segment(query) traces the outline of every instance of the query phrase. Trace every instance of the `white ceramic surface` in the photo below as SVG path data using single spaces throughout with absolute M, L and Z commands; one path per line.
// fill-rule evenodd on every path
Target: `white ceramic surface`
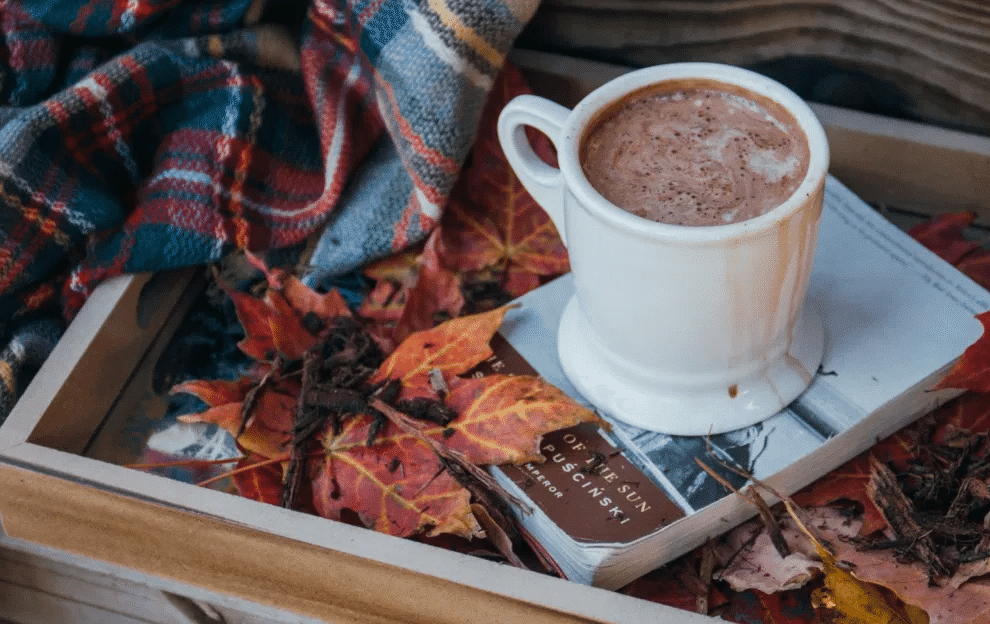
M 676 435 L 702 435 L 740 428 L 758 422 L 782 409 L 806 388 L 823 357 L 822 320 L 803 308 L 820 218 L 823 187 L 828 167 L 828 146 L 822 126 L 805 102 L 781 84 L 758 74 L 726 65 L 702 63 L 676 63 L 629 72 L 594 91 L 571 110 L 537 96 L 518 96 L 505 107 L 499 119 L 499 139 L 510 163 L 529 192 L 550 215 L 567 246 L 575 282 L 575 298 L 568 304 L 559 329 L 559 353 L 565 373 L 587 400 L 614 417 L 640 427 Z M 736 223 L 707 227 L 669 225 L 646 220 L 616 207 L 594 190 L 583 174 L 577 156 L 583 131 L 596 113 L 630 92 L 661 81 L 703 77 L 741 87 L 772 99 L 791 112 L 805 132 L 811 152 L 807 175 L 792 197 L 764 215 Z M 559 169 L 541 162 L 525 139 L 525 126 L 535 127 L 552 139 L 558 153 Z

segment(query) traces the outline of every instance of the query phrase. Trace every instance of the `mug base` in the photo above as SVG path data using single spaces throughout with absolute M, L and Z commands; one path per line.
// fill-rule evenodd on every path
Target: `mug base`
M 592 405 L 611 417 L 640 428 L 672 435 L 697 436 L 721 433 L 753 425 L 775 414 L 793 401 L 810 383 L 822 360 L 824 348 L 824 327 L 820 315 L 807 304 L 794 325 L 788 349 L 756 374 L 724 384 L 699 387 L 676 387 L 663 384 L 661 374 L 648 384 L 625 375 L 603 356 L 600 348 L 592 343 L 591 331 L 573 296 L 562 314 L 558 332 L 558 352 L 562 368 L 569 380 Z

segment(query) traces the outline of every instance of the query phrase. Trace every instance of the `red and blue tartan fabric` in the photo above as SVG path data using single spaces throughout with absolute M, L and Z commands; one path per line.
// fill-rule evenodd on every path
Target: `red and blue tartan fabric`
M 59 2 L 0 2 L 0 322 L 9 341 L 18 321 L 54 308 L 70 320 L 99 281 L 116 274 L 212 263 L 237 248 L 259 251 L 290 247 L 322 232 L 313 257 L 315 279 L 340 274 L 422 239 L 436 223 L 471 146 L 484 101 L 512 43 L 535 10 L 538 0 L 369 0 L 294 2 L 286 0 L 218 0 L 207 2 L 171 0 L 63 0 Z

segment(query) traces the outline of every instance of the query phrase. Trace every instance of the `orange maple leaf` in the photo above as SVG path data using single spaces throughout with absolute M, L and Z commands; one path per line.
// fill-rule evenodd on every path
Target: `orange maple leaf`
M 435 392 L 431 391 L 428 377 L 431 370 L 437 369 L 448 378 L 464 373 L 493 354 L 489 342 L 502 321 L 509 308 L 504 307 L 484 313 L 453 319 L 434 328 L 414 333 L 401 344 L 386 360 L 372 378 L 372 383 L 388 379 L 400 379 L 407 390 L 406 396 L 415 396 L 422 392 L 426 392 L 425 396 L 435 397 Z
M 580 406 L 559 389 L 538 377 L 491 375 L 486 377 L 465 379 L 456 378 L 450 382 L 451 391 L 446 404 L 459 412 L 459 418 L 446 427 L 426 430 L 427 434 L 437 438 L 441 436 L 457 449 L 467 453 L 475 463 L 497 465 L 544 461 L 538 444 L 543 434 L 588 421 L 597 421 L 597 415 Z

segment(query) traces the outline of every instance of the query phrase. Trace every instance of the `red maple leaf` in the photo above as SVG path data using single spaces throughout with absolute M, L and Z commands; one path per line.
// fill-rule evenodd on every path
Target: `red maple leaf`
M 245 332 L 245 337 L 239 344 L 239 348 L 247 355 L 261 362 L 269 361 L 277 354 L 288 360 L 300 359 L 307 350 L 320 341 L 321 329 L 329 324 L 335 317 L 351 315 L 346 302 L 335 288 L 322 295 L 305 286 L 298 278 L 280 269 L 269 270 L 259 259 L 249 253 L 246 258 L 256 267 L 263 271 L 268 281 L 268 287 L 263 300 L 229 288 L 224 288 L 234 303 L 238 318 Z
M 340 435 L 323 439 L 328 456 L 313 484 L 316 509 L 324 516 L 337 519 L 346 508 L 356 511 L 364 524 L 370 528 L 399 535 L 410 535 L 428 527 L 431 535 L 447 533 L 468 537 L 480 535 L 480 529 L 470 504 L 470 494 L 450 474 L 424 438 L 446 446 L 476 465 L 495 465 L 542 460 L 538 445 L 543 433 L 595 418 L 560 391 L 539 378 L 524 376 L 487 376 L 479 379 L 452 379 L 449 405 L 459 410 L 459 417 L 446 425 L 424 423 L 416 435 L 390 424 L 372 447 L 365 444 L 370 418 L 350 421 Z
M 974 250 L 956 262 L 955 265 L 958 269 L 968 276 L 984 288 L 990 289 L 990 250 L 981 247 Z
M 384 362 L 372 380 L 400 379 L 405 397 L 437 396 L 428 376 L 439 373 L 448 380 L 450 391 L 446 404 L 457 411 L 459 417 L 444 426 L 424 422 L 417 432 L 409 432 L 390 422 L 372 447 L 365 444 L 372 417 L 351 418 L 339 435 L 323 437 L 327 458 L 313 484 L 316 509 L 324 516 L 337 519 L 345 508 L 356 511 L 366 527 L 399 535 L 409 535 L 429 527 L 430 534 L 449 533 L 468 537 L 480 534 L 481 529 L 471 510 L 471 496 L 448 472 L 427 439 L 451 449 L 478 466 L 540 460 L 539 441 L 544 433 L 597 418 L 540 378 L 492 376 L 467 380 L 456 378 L 492 355 L 488 344 L 507 310 L 499 309 L 486 313 L 454 319 L 432 329 L 413 334 Z
M 984 287 L 990 287 L 990 252 L 980 247 L 978 243 L 966 239 L 964 233 L 976 216 L 972 211 L 940 215 L 912 228 L 909 232 L 932 251 L 953 264 L 972 279 Z M 990 311 L 976 316 L 985 329 L 982 336 L 966 350 L 947 375 L 936 387 L 961 389 L 979 392 L 990 392 L 990 333 L 987 329 L 990 318 Z
M 283 462 L 273 462 L 259 455 L 250 455 L 239 460 L 231 477 L 240 496 L 261 502 L 277 505 L 281 504 L 283 488 Z M 306 480 L 297 496 L 295 509 L 303 512 L 314 513 L 311 483 Z
M 439 231 L 435 230 L 428 239 L 417 263 L 417 279 L 406 295 L 404 305 L 397 319 L 392 336 L 392 344 L 396 346 L 414 332 L 432 327 L 445 318 L 452 318 L 461 314 L 465 301 L 461 289 L 461 280 L 456 274 L 445 267 L 441 260 L 442 252 Z
M 428 527 L 431 535 L 447 533 L 469 537 L 480 535 L 480 528 L 470 509 L 470 494 L 444 469 L 431 449 L 414 436 L 396 432 L 384 436 L 373 447 L 368 447 L 363 440 L 329 439 L 325 442 L 327 457 L 314 481 L 314 500 L 318 514 L 337 520 L 346 509 L 355 511 L 365 526 L 379 531 L 402 536 L 412 535 Z
M 482 121 L 471 157 L 471 165 L 464 171 L 453 192 L 440 226 L 445 248 L 445 263 L 461 273 L 493 268 L 503 273 L 503 285 L 510 294 L 518 296 L 538 285 L 541 277 L 560 275 L 569 270 L 566 250 L 552 222 L 546 213 L 526 191 L 506 161 L 497 136 L 497 118 L 503 107 L 515 96 L 529 92 L 521 73 L 514 67 L 507 65 L 491 93 L 482 116 Z M 534 148 L 540 156 L 549 161 L 553 160 L 552 148 L 545 136 L 535 141 Z
M 448 469 L 451 456 L 476 466 L 541 460 L 538 443 L 544 433 L 598 418 L 541 379 L 527 376 L 468 379 L 457 378 L 493 355 L 489 344 L 508 308 L 503 307 L 485 313 L 455 318 L 435 327 L 410 334 L 385 360 L 368 381 L 369 389 L 389 380 L 401 381 L 401 399 L 438 398 L 437 379 L 441 379 L 447 406 L 457 417 L 443 425 L 425 421 L 380 422 L 368 407 L 347 417 L 336 435 L 329 420 L 320 436 L 324 454 L 315 460 L 303 454 L 304 485 L 312 488 L 305 498 L 321 516 L 339 520 L 352 513 L 366 526 L 405 537 L 428 529 L 431 535 L 447 533 L 470 538 L 484 533 L 472 509 L 472 495 Z M 237 311 L 257 328 L 261 338 L 246 340 L 246 351 L 266 360 L 238 381 L 193 381 L 178 385 L 173 391 L 195 394 L 209 405 L 205 412 L 180 417 L 185 422 L 212 422 L 232 433 L 247 457 L 234 472 L 235 484 L 244 495 L 269 502 L 282 497 L 282 481 L 290 471 L 290 459 L 301 452 L 296 439 L 297 416 L 308 398 L 302 396 L 303 378 L 284 363 L 313 352 L 347 310 L 338 294 L 318 295 L 285 273 L 265 269 L 270 287 L 260 301 L 243 294 L 234 299 Z M 253 416 L 244 422 L 246 405 Z
M 965 239 L 963 233 L 969 227 L 977 214 L 973 212 L 961 212 L 939 215 L 909 229 L 908 233 L 917 240 L 949 263 L 955 264 L 978 247 L 977 243 Z
M 282 493 L 283 472 L 280 464 L 268 462 L 266 458 L 256 455 L 240 458 L 232 476 L 239 494 L 244 497 L 261 502 L 272 504 L 280 504 Z
M 963 354 L 950 370 L 948 374 L 937 384 L 936 389 L 951 388 L 969 390 L 977 392 L 990 392 L 990 332 L 987 331 L 990 326 L 990 311 L 975 316 L 983 324 L 984 331 L 980 338 L 966 349 Z
M 293 418 L 298 402 L 299 382 L 295 379 L 284 379 L 266 385 L 255 395 L 253 412 L 255 416 L 238 436 L 241 425 L 244 401 L 256 380 L 245 376 L 236 382 L 193 381 L 179 384 L 173 388 L 173 392 L 185 392 L 196 396 L 208 403 L 207 397 L 214 392 L 210 385 L 216 384 L 226 387 L 243 389 L 243 394 L 226 403 L 213 406 L 200 413 L 180 416 L 182 422 L 202 422 L 213 423 L 236 436 L 238 445 L 247 451 L 270 459 L 287 453 L 289 442 L 292 438 Z
M 933 439 L 937 444 L 950 445 L 953 433 L 964 432 L 976 432 L 985 433 L 990 432 L 990 394 L 968 392 L 931 413 L 935 421 L 936 427 Z
M 413 332 L 431 327 L 444 320 L 460 315 L 464 307 L 465 300 L 461 290 L 461 278 L 442 263 L 442 244 L 439 234 L 439 229 L 435 229 L 421 248 L 394 255 L 372 264 L 363 271 L 364 275 L 376 280 L 376 285 L 363 301 L 357 313 L 375 323 L 369 328 L 386 350 L 390 351 Z
M 868 451 L 847 462 L 796 494 L 793 498 L 799 505 L 822 506 L 844 500 L 859 502 L 864 512 L 864 523 L 860 533 L 867 535 L 886 527 L 886 521 L 866 492 L 871 472 L 869 460 L 870 455 L 898 470 L 905 470 L 912 460 L 916 460 L 922 443 L 947 444 L 949 439 L 957 432 L 990 432 L 990 394 L 980 394 L 968 392 L 940 407 L 923 419 L 878 443 Z

